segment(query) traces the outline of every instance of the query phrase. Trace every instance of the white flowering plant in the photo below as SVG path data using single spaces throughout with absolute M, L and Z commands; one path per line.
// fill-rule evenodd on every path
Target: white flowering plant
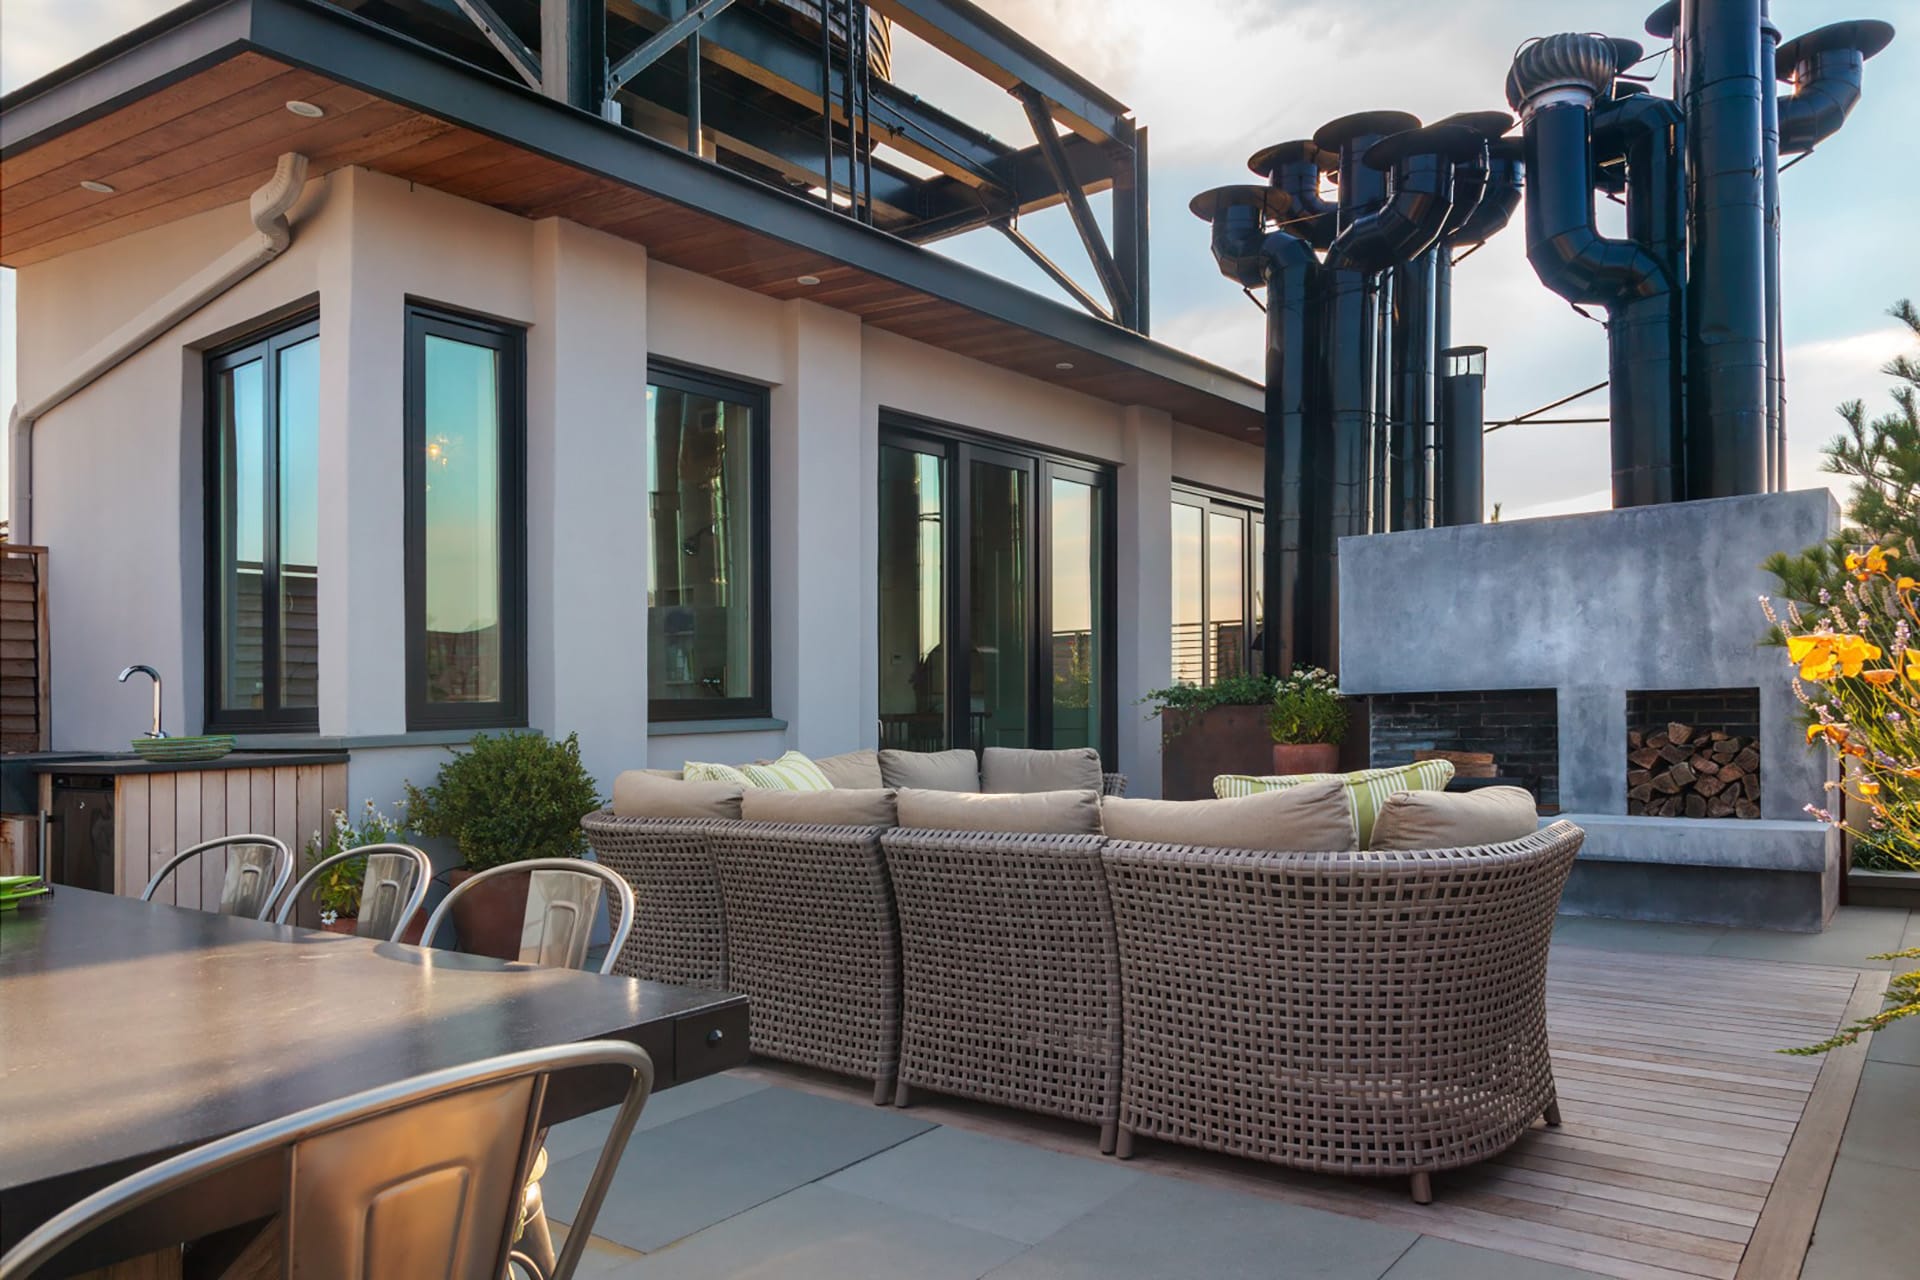
M 403 842 L 408 832 L 404 822 L 388 817 L 370 798 L 365 801 L 356 821 L 350 821 L 346 809 L 332 809 L 330 826 L 314 831 L 306 847 L 307 866 L 311 867 L 339 852 L 372 844 Z M 331 866 L 314 881 L 313 894 L 324 924 L 357 916 L 366 867 L 364 857 L 354 857 Z

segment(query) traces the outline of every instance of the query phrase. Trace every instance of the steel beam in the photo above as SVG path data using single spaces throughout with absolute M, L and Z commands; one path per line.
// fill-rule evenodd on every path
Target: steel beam
M 609 73 L 607 91 L 613 93 L 685 39 L 695 34 L 711 20 L 731 6 L 734 0 L 703 0 L 671 20 L 618 62 Z
M 1147 147 L 1147 129 L 1136 129 L 1132 146 L 1116 145 L 1112 150 L 1113 181 L 1112 190 L 1113 252 L 1131 304 L 1122 323 L 1143 334 L 1150 331 L 1149 292 L 1149 225 Z
M 485 0 L 453 0 L 480 32 L 529 86 L 537 90 L 542 89 L 542 70 L 540 61 Z
M 1090 313 L 1102 319 L 1113 320 L 1112 315 L 1090 294 L 1010 222 L 1000 221 L 991 224 L 998 230 L 1064 291 Z
M 868 0 L 870 7 L 1010 92 L 1024 85 L 1034 89 L 1051 104 L 1050 112 L 1078 133 L 1098 142 L 1130 141 L 1130 110 L 1090 81 L 1076 73 L 1007 26 L 967 0 Z
M 540 87 L 547 96 L 599 116 L 607 96 L 606 10 L 604 0 L 540 0 L 541 24 Z
M 1109 300 L 1112 316 L 1130 315 L 1131 300 L 1121 275 L 1083 191 L 1074 178 L 1071 166 L 1041 92 L 1024 84 L 1015 90 L 1034 128 L 1041 155 L 1057 189 L 1065 198 L 1069 213 Z

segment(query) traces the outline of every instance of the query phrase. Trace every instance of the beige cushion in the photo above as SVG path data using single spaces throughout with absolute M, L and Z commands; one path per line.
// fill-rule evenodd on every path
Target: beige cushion
M 613 813 L 619 817 L 674 818 L 740 818 L 743 787 L 730 783 L 692 782 L 657 776 L 646 771 L 633 770 L 621 773 L 615 780 L 612 801 Z
M 765 789 L 748 789 L 741 797 L 742 815 L 746 820 L 793 824 L 869 826 L 891 827 L 895 825 L 895 793 L 885 789 L 837 788 L 825 791 L 784 791 Z
M 1520 787 L 1499 786 L 1462 792 L 1410 791 L 1389 796 L 1374 825 L 1371 848 L 1383 850 L 1441 850 L 1496 844 L 1523 838 L 1538 830 L 1538 815 L 1532 795 Z
M 1070 790 L 1022 794 L 986 794 L 931 790 L 905 789 L 898 792 L 898 818 L 900 827 L 935 830 L 1045 834 L 1100 834 L 1101 826 L 1098 791 Z
M 1358 847 L 1355 824 L 1344 785 L 1336 780 L 1326 780 L 1229 799 L 1178 801 L 1108 797 L 1102 800 L 1102 820 L 1108 839 L 1270 852 L 1318 852 L 1351 851 Z
M 979 792 L 980 786 L 977 759 L 971 750 L 961 749 L 939 752 L 915 752 L 889 749 L 878 752 L 880 768 L 885 786 L 900 789 L 906 788 L 955 792 Z
M 835 788 L 848 789 L 880 789 L 885 786 L 877 750 L 866 748 L 816 760 L 813 762 Z
M 680 769 L 667 770 L 663 769 L 649 769 L 640 771 L 650 776 L 678 780 L 684 780 L 684 772 Z
M 981 790 L 990 793 L 1029 793 L 1060 790 L 1101 790 L 1104 782 L 1102 766 L 1098 752 L 1091 748 L 1048 750 L 989 747 L 983 751 L 981 763 Z

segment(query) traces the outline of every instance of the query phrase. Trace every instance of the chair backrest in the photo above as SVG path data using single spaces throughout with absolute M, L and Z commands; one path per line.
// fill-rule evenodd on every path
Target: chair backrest
M 529 887 L 518 961 L 548 967 L 578 968 L 585 962 L 603 887 L 610 887 L 620 905 L 607 950 L 597 972 L 610 973 L 632 928 L 635 903 L 632 889 L 622 877 L 600 864 L 582 859 L 552 858 L 527 860 L 489 868 L 462 881 L 436 906 L 421 935 L 429 945 L 457 900 L 483 882 L 506 875 L 528 874 Z
M 26 1280 L 76 1241 L 128 1213 L 204 1183 L 248 1162 L 278 1155 L 285 1229 L 281 1274 L 348 1280 L 412 1280 L 425 1274 L 455 1280 L 499 1280 L 505 1270 L 533 1152 L 547 1076 L 581 1067 L 620 1067 L 631 1073 L 625 1096 L 551 1276 L 545 1280 L 567 1280 L 575 1271 L 623 1150 L 651 1090 L 654 1068 L 646 1052 L 626 1042 L 595 1041 L 516 1053 L 404 1080 L 283 1117 L 159 1162 L 83 1199 L 28 1234 L 0 1260 L 0 1280 Z
M 276 923 L 287 923 L 306 889 L 327 869 L 358 857 L 366 859 L 355 932 L 358 936 L 396 942 L 422 904 L 433 872 L 427 854 L 413 846 L 395 843 L 380 843 L 360 846 L 333 854 L 312 865 L 294 884 L 283 900 L 274 918 Z
M 293 857 L 286 844 L 274 836 L 252 833 L 223 836 L 191 846 L 175 855 L 151 878 L 139 896 L 144 901 L 151 901 L 162 882 L 180 866 L 215 849 L 226 850 L 226 866 L 217 913 L 264 920 L 293 872 Z

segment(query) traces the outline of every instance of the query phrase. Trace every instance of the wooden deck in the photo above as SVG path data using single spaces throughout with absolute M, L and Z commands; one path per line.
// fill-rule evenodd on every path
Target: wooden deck
M 1433 1205 L 1413 1205 L 1403 1183 L 1325 1178 L 1142 1141 L 1133 1166 L 1410 1229 L 1420 1233 L 1628 1280 L 1797 1278 L 1864 1058 L 1864 1045 L 1819 1058 L 1784 1057 L 1776 1049 L 1820 1040 L 1851 1016 L 1877 1009 L 1885 973 L 1678 955 L 1625 953 L 1556 946 L 1550 972 L 1549 1023 L 1564 1124 L 1557 1131 L 1538 1126 L 1501 1157 L 1472 1169 L 1436 1176 Z M 927 1096 L 913 1111 L 930 1120 L 1021 1139 L 1075 1154 L 1092 1154 L 1093 1140 L 1081 1128 L 1005 1110 Z M 772 1064 L 748 1069 L 786 1085 L 864 1097 L 861 1086 Z

